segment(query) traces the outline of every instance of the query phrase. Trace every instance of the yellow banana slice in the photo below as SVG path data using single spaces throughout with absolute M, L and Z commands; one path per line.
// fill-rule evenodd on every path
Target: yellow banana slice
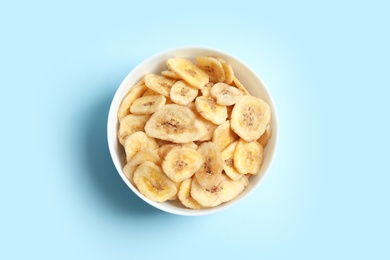
M 180 146 L 191 148 L 196 150 L 198 147 L 194 142 L 190 142 L 188 143 L 179 144 L 173 143 L 168 143 L 163 145 L 157 149 L 157 152 L 160 158 L 163 160 L 170 150 L 175 147 L 182 147 Z
M 185 206 L 192 209 L 199 209 L 203 208 L 198 202 L 191 197 L 191 185 L 193 180 L 192 179 L 188 179 L 184 181 L 183 181 L 180 186 L 177 194 L 178 198 L 184 206 Z
M 194 101 L 194 100 L 198 95 L 198 89 L 193 88 L 183 81 L 177 81 L 172 87 L 170 91 L 170 99 L 175 103 L 181 105 L 186 106 L 192 102 Z
M 245 184 L 245 180 L 240 180 L 243 178 L 248 178 L 245 176 L 236 181 L 232 180 L 224 174 L 221 175 L 221 181 L 210 189 L 206 189 L 199 184 L 196 178 L 192 180 L 191 187 L 191 197 L 196 201 L 203 207 L 214 207 L 234 199 L 243 192 L 246 186 Z
M 134 101 L 135 100 L 141 96 L 147 89 L 147 88 L 144 83 L 144 80 L 141 80 L 134 86 L 130 89 L 129 93 L 125 96 L 120 105 L 117 113 L 118 119 L 119 120 L 120 120 L 127 115 L 130 114 L 130 107 Z
M 154 138 L 147 136 L 144 132 L 140 131 L 138 131 L 131 134 L 125 139 L 124 146 L 126 157 L 127 162 L 128 162 L 140 151 L 144 149 L 149 149 L 154 150 L 158 148 L 158 146 Z
M 217 104 L 215 100 L 211 97 L 203 96 L 198 96 L 195 100 L 195 105 L 198 112 L 206 119 L 217 125 L 221 124 L 226 120 L 227 116 L 227 111 L 226 106 L 222 106 Z
M 162 168 L 164 172 L 172 181 L 177 182 L 181 182 L 191 177 L 195 172 L 200 167 L 202 163 L 200 154 L 194 149 L 188 147 L 182 146 L 178 146 L 173 148 L 167 153 L 162 162 Z
M 154 163 L 149 161 L 145 161 L 138 166 L 134 173 L 133 180 L 137 187 L 140 192 L 146 197 L 151 200 L 158 202 L 163 202 L 173 197 L 177 194 L 177 188 L 174 182 L 173 182 L 165 175 L 160 167 Z
M 210 189 L 218 183 L 223 169 L 223 164 L 221 152 L 215 144 L 211 142 L 204 142 L 198 147 L 198 151 L 201 156 L 202 160 L 202 164 L 198 170 L 195 173 L 196 178 L 201 186 L 207 189 Z
M 169 70 L 165 70 L 161 72 L 161 75 L 165 77 L 177 80 L 179 80 L 182 78 L 174 72 Z
M 171 79 L 169 79 L 160 75 L 151 74 L 147 74 L 144 76 L 145 84 L 148 88 L 149 88 L 162 95 L 166 97 L 170 97 L 170 90 L 172 86 L 176 81 Z
M 119 141 L 124 146 L 124 142 L 128 135 L 138 131 L 143 131 L 146 123 L 149 119 L 151 115 L 139 115 L 129 114 L 121 119 L 119 123 L 118 133 L 117 133 Z
M 239 89 L 246 95 L 250 95 L 250 94 L 244 86 L 237 78 L 237 77 L 234 76 L 233 79 L 233 84 Z
M 248 179 L 245 175 L 240 178 L 240 179 L 235 181 L 228 178 L 222 181 L 221 182 L 218 186 L 218 190 L 217 195 L 222 203 L 230 201 L 237 197 L 237 196 L 243 192 L 246 186 L 245 183 L 246 183 L 245 179 Z M 245 178 L 242 181 L 241 179 Z
M 123 172 L 129 181 L 135 186 L 135 184 L 133 180 L 133 175 L 136 169 L 141 163 L 145 161 L 149 161 L 159 165 L 161 164 L 161 160 L 159 156 L 158 155 L 156 150 L 145 149 L 140 151 L 124 166 L 123 171 Z
M 217 82 L 224 82 L 226 77 L 225 76 L 225 72 L 221 63 L 216 58 L 204 56 L 200 56 L 195 58 L 198 66 L 204 70 L 209 76 L 209 81 L 216 83 Z
M 267 125 L 270 123 L 271 115 L 271 110 L 268 104 L 261 99 L 253 96 L 245 95 L 237 102 L 233 109 L 231 116 L 231 127 L 236 134 L 248 142 L 251 142 L 259 139 L 266 129 Z
M 165 105 L 166 99 L 163 95 L 152 95 L 150 96 L 146 96 L 140 97 L 134 101 L 130 108 L 130 112 L 134 114 L 152 114 Z
M 243 92 L 237 88 L 221 82 L 219 83 L 214 84 L 210 91 L 211 96 L 216 100 L 217 104 L 222 105 L 230 106 L 236 104 L 243 96 Z
M 190 193 L 192 198 L 203 207 L 214 207 L 220 205 L 222 202 L 217 195 L 218 187 L 212 187 L 209 189 L 207 189 L 200 185 L 197 179 L 198 178 L 193 178 L 192 180 Z
M 160 94 L 149 88 L 147 88 L 147 89 L 142 95 L 142 97 L 147 96 L 149 96 L 160 95 Z
M 267 125 L 266 129 L 262 136 L 257 140 L 262 146 L 264 149 L 267 146 L 268 142 L 272 135 L 272 133 L 270 125 Z
M 238 141 L 234 141 L 233 143 L 229 144 L 226 148 L 222 150 L 221 154 L 222 154 L 223 165 L 223 169 L 227 176 L 229 176 L 232 180 L 236 180 L 240 179 L 244 175 L 236 170 L 234 166 L 234 152 L 236 148 Z
M 207 120 L 198 113 L 197 114 L 197 119 L 203 124 L 206 129 L 206 134 L 197 141 L 208 141 L 212 139 L 213 135 L 214 132 L 217 127 L 218 126 L 214 124 L 208 120 Z
M 231 84 L 232 84 L 234 77 L 234 71 L 231 65 L 227 62 L 221 58 L 217 58 L 220 63 L 221 63 L 225 73 L 225 83 L 230 85 Z
M 214 83 L 210 82 L 206 84 L 201 90 L 201 92 L 202 96 L 206 96 L 207 97 L 211 96 L 210 92 L 212 87 L 213 87 Z
M 231 143 L 236 140 L 239 139 L 238 135 L 231 129 L 229 120 L 227 120 L 216 128 L 213 134 L 212 141 L 221 151 Z
M 200 123 L 197 119 L 195 113 L 187 107 L 182 106 L 175 104 L 169 104 L 164 106 L 157 111 L 152 115 L 148 121 L 145 126 L 145 131 L 148 136 L 177 143 L 185 143 L 194 141 L 198 139 L 206 134 L 206 130 L 203 124 Z
M 234 152 L 233 158 L 234 168 L 239 172 L 243 174 L 251 174 L 256 175 L 259 173 L 262 163 L 264 154 L 264 150 L 262 146 L 256 141 L 251 142 L 247 142 L 243 139 L 240 139 L 238 142 Z
M 209 78 L 208 74 L 195 64 L 191 61 L 189 59 L 181 58 L 173 58 L 167 60 L 166 63 L 169 69 L 175 73 L 179 76 L 190 85 L 195 88 L 199 89 L 203 88 L 203 86 L 209 82 Z

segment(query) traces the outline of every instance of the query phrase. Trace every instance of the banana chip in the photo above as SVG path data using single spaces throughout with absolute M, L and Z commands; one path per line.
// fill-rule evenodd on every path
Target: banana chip
M 123 169 L 123 173 L 134 187 L 147 198 L 156 202 L 173 201 L 169 203 L 181 203 L 184 207 L 195 210 L 217 206 L 233 199 L 243 192 L 249 184 L 249 176 L 259 174 L 264 157 L 264 150 L 271 136 L 271 109 L 265 101 L 250 94 L 236 76 L 231 65 L 220 57 L 210 56 L 199 56 L 193 61 L 187 58 L 171 58 L 166 61 L 167 68 L 163 69 L 160 74 L 147 74 L 135 85 L 130 90 L 121 103 L 117 113 L 119 122 L 117 134 L 119 143 L 123 146 L 126 156 L 126 163 Z

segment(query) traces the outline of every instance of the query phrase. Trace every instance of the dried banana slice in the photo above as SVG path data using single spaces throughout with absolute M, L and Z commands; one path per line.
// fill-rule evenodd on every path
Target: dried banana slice
M 270 125 L 267 125 L 266 129 L 262 136 L 257 140 L 262 146 L 264 149 L 267 146 L 268 142 L 272 135 L 272 133 Z
M 215 207 L 221 204 L 222 202 L 219 198 L 217 194 L 218 190 L 218 187 L 213 187 L 209 189 L 207 189 L 200 185 L 197 179 L 198 178 L 193 178 L 192 180 L 190 193 L 192 198 L 203 207 Z
M 251 174 L 256 175 L 259 173 L 262 163 L 264 154 L 264 150 L 262 146 L 256 141 L 251 142 L 247 142 L 243 139 L 240 139 L 238 142 L 234 152 L 233 159 L 234 166 L 237 171 L 243 174 Z
M 231 143 L 236 140 L 239 139 L 238 135 L 231 129 L 229 120 L 227 120 L 216 128 L 213 134 L 212 141 L 221 151 Z
M 198 120 L 203 124 L 207 131 L 205 135 L 198 140 L 199 141 L 208 141 L 212 139 L 213 135 L 214 132 L 217 127 L 218 126 L 214 124 L 208 120 L 207 120 L 203 117 L 196 111 L 197 113 L 196 115 Z
M 222 106 L 217 104 L 215 100 L 211 97 L 203 96 L 198 96 L 195 100 L 195 105 L 198 112 L 206 119 L 217 125 L 221 124 L 226 121 L 227 115 L 227 111 L 226 106 Z
M 130 108 L 130 112 L 134 114 L 152 114 L 165 105 L 166 101 L 166 98 L 162 95 L 153 95 L 149 96 L 144 96 L 139 98 L 134 101 Z
M 179 76 L 190 85 L 195 88 L 200 89 L 204 86 L 209 82 L 209 78 L 208 74 L 195 64 L 191 61 L 189 59 L 181 58 L 174 58 L 166 60 L 166 63 L 169 69 L 175 73 Z
M 120 120 L 127 115 L 130 114 L 130 107 L 134 101 L 135 100 L 141 96 L 147 89 L 147 88 L 144 83 L 144 80 L 141 80 L 134 86 L 130 89 L 129 93 L 125 96 L 120 105 L 118 110 L 117 117 L 118 115 L 118 120 Z
M 250 94 L 244 86 L 237 78 L 235 75 L 233 78 L 233 83 L 238 89 L 242 90 L 245 95 L 250 95 Z
M 158 148 L 157 151 L 158 154 L 161 159 L 164 159 L 165 157 L 172 148 L 177 147 L 186 147 L 191 148 L 196 150 L 199 147 L 193 142 L 188 142 L 190 143 L 185 143 L 181 144 L 171 143 L 165 144 Z
M 218 187 L 219 189 L 217 194 L 222 203 L 227 202 L 232 200 L 242 193 L 249 182 L 246 176 L 245 175 L 240 178 L 240 179 L 235 181 L 228 178 L 221 182 Z
M 234 166 L 234 152 L 236 148 L 238 141 L 234 141 L 233 143 L 229 144 L 226 148 L 222 150 L 221 154 L 222 154 L 223 165 L 223 169 L 227 176 L 228 176 L 233 180 L 237 180 L 241 178 L 241 177 L 245 175 L 241 173 L 236 170 Z
M 175 103 L 181 105 L 186 106 L 195 100 L 195 99 L 198 95 L 198 89 L 193 88 L 183 81 L 177 81 L 172 87 L 170 91 L 170 99 Z
M 173 197 L 177 194 L 177 188 L 175 183 L 173 182 L 165 175 L 160 167 L 154 163 L 149 161 L 145 161 L 137 167 L 134 173 L 133 180 L 137 187 L 140 192 L 147 198 L 157 202 L 163 202 Z
M 144 149 L 149 149 L 154 150 L 158 148 L 158 146 L 154 138 L 147 136 L 144 132 L 140 131 L 138 131 L 131 134 L 125 139 L 124 146 L 125 151 L 126 155 L 126 161 L 128 162 L 140 151 Z
M 268 104 L 261 99 L 253 96 L 245 95 L 237 102 L 233 109 L 231 116 L 231 127 L 236 134 L 248 142 L 251 142 L 259 139 L 266 129 L 267 125 L 270 123 L 271 115 L 271 110 Z
M 204 142 L 198 147 L 198 151 L 201 156 L 202 160 L 202 164 L 198 170 L 195 173 L 196 178 L 200 185 L 206 189 L 210 189 L 218 183 L 223 169 L 223 164 L 221 152 L 215 144 L 211 142 Z
M 226 77 L 225 76 L 225 72 L 221 63 L 216 58 L 204 56 L 200 56 L 195 58 L 198 66 L 204 70 L 209 76 L 209 81 L 214 83 L 219 82 L 224 82 Z
M 237 88 L 221 82 L 222 83 L 218 83 L 214 84 L 210 91 L 211 96 L 215 99 L 216 99 L 217 104 L 222 105 L 230 106 L 236 104 L 243 96 L 243 92 Z
M 191 142 L 197 140 L 205 135 L 207 131 L 203 124 L 199 122 L 196 117 L 195 113 L 190 109 L 186 107 L 175 104 L 169 104 L 164 106 L 152 115 L 148 121 L 145 126 L 145 131 L 148 136 L 164 140 L 171 141 L 175 143 L 184 143 Z
M 128 135 L 138 131 L 143 131 L 144 127 L 146 123 L 149 119 L 151 115 L 139 115 L 129 114 L 120 120 L 119 125 L 118 133 L 117 134 L 119 142 L 124 146 L 124 142 Z
M 184 181 L 183 181 L 180 186 L 177 194 L 178 198 L 184 206 L 185 206 L 192 209 L 199 209 L 203 208 L 198 202 L 191 197 L 191 185 L 193 180 L 192 179 L 188 179 Z
M 197 150 L 188 147 L 182 146 L 178 146 L 173 148 L 167 153 L 162 162 L 162 168 L 164 172 L 172 181 L 177 182 L 181 182 L 191 177 L 198 169 L 202 165 L 201 157 Z
M 206 189 L 199 184 L 196 178 L 192 180 L 191 189 L 191 197 L 204 207 L 214 207 L 219 205 L 222 203 L 232 200 L 244 191 L 245 187 L 245 180 L 243 181 L 239 180 L 235 181 L 230 179 L 224 173 L 221 177 L 221 181 L 216 185 L 210 189 Z M 245 175 L 241 178 L 247 178 Z
M 123 171 L 123 172 L 129 181 L 135 186 L 135 184 L 133 180 L 133 176 L 136 169 L 139 165 L 145 161 L 149 161 L 159 165 L 161 164 L 161 160 L 159 156 L 158 155 L 156 150 L 145 149 L 140 151 L 124 166 Z
M 207 97 L 211 96 L 210 92 L 212 87 L 213 87 L 214 83 L 210 82 L 206 84 L 201 90 L 201 92 L 202 96 L 206 96 Z
M 182 78 L 174 72 L 169 70 L 165 70 L 161 72 L 161 75 L 168 78 L 179 80 Z
M 148 88 L 149 88 L 162 95 L 166 97 L 170 97 L 170 90 L 172 86 L 176 81 L 159 75 L 151 74 L 147 74 L 144 76 L 145 84 Z
M 218 61 L 221 63 L 225 73 L 225 83 L 230 85 L 231 84 L 232 84 L 234 77 L 234 71 L 231 65 L 227 62 L 221 58 L 217 57 Z
M 160 94 L 149 88 L 147 88 L 147 89 L 142 95 L 142 97 L 147 96 L 160 95 Z

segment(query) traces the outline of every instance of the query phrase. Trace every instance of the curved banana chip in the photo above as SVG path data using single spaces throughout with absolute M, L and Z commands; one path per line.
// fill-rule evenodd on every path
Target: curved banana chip
M 160 167 L 154 163 L 149 161 L 145 161 L 139 165 L 135 171 L 133 176 L 133 180 L 137 187 L 140 192 L 147 198 L 157 202 L 163 202 L 169 200 L 177 194 L 177 188 L 175 183 L 173 182 L 165 175 Z
M 200 56 L 195 58 L 198 66 L 205 71 L 206 71 L 209 76 L 209 81 L 214 83 L 219 82 L 224 82 L 226 77 L 225 76 L 225 72 L 223 67 L 219 60 L 216 59 L 216 58 L 204 56 Z
M 221 58 L 217 58 L 220 63 L 221 63 L 225 73 L 225 83 L 230 85 L 231 84 L 232 84 L 234 77 L 234 71 L 231 65 L 227 62 Z
M 225 83 L 219 82 L 221 83 L 217 83 L 211 88 L 210 93 L 213 98 L 216 99 L 217 104 L 222 105 L 230 106 L 236 104 L 243 96 L 244 95 L 242 91 L 235 87 L 229 85 Z
M 196 177 L 192 179 L 190 194 L 193 199 L 203 207 L 214 207 L 220 205 L 222 202 L 217 195 L 218 187 L 212 187 L 209 189 L 207 189 L 200 185 Z
M 166 63 L 169 69 L 170 70 L 177 74 L 182 79 L 188 83 L 190 85 L 195 88 L 200 89 L 209 82 L 209 75 L 199 67 L 191 61 L 189 59 L 181 58 L 173 58 L 171 59 L 167 59 Z
M 188 147 L 182 146 L 178 146 L 173 148 L 167 153 L 162 162 L 162 168 L 164 172 L 172 181 L 177 182 L 181 182 L 189 178 L 198 170 L 202 163 L 200 154 L 194 149 Z
M 186 147 L 191 148 L 196 150 L 198 147 L 194 142 L 191 142 L 187 143 L 180 144 L 172 143 L 168 143 L 161 146 L 157 149 L 157 152 L 160 158 L 163 160 L 170 150 L 175 147 Z
M 147 89 L 142 95 L 142 97 L 149 96 L 160 95 L 162 95 L 149 88 L 147 88 Z
M 140 97 L 134 101 L 130 108 L 130 112 L 134 114 L 152 114 L 165 105 L 166 101 L 166 98 L 162 95 L 153 95 L 149 96 L 146 96 Z
M 199 184 L 196 178 L 192 180 L 191 189 L 191 197 L 196 201 L 203 207 L 214 207 L 220 205 L 220 204 L 231 200 L 235 198 L 245 190 L 246 184 L 245 186 L 246 181 L 240 179 L 248 177 L 244 175 L 238 180 L 235 181 L 230 179 L 224 173 L 221 177 L 221 181 L 210 189 L 206 189 Z
M 250 94 L 244 86 L 237 78 L 235 75 L 233 78 L 233 84 L 239 89 L 246 95 L 250 95 Z
M 267 126 L 270 122 L 271 116 L 271 110 L 268 104 L 261 99 L 253 96 L 245 95 L 237 102 L 233 109 L 231 116 L 231 127 L 236 134 L 248 142 L 256 141 L 265 131 Z
M 154 138 L 147 136 L 144 132 L 140 131 L 138 131 L 131 134 L 125 139 L 124 146 L 125 151 L 126 155 L 126 161 L 128 162 L 140 151 L 144 149 L 149 149 L 154 150 L 158 148 L 158 146 Z
M 230 179 L 227 179 L 223 181 L 219 184 L 219 190 L 217 194 L 222 203 L 227 202 L 232 200 L 242 193 L 249 182 L 246 176 L 245 175 L 240 178 L 240 179 L 235 181 Z
M 175 83 L 172 87 L 170 91 L 170 98 L 174 103 L 185 106 L 193 102 L 198 95 L 198 89 L 193 88 L 183 81 L 180 80 Z
M 133 176 L 136 169 L 139 165 L 145 161 L 149 161 L 159 165 L 161 164 L 161 160 L 159 156 L 158 155 L 156 150 L 145 149 L 140 151 L 124 166 L 123 171 L 123 172 L 129 181 L 135 186 L 135 184 L 133 180 Z
M 210 189 L 218 183 L 223 169 L 223 164 L 221 152 L 215 144 L 211 142 L 204 142 L 198 147 L 198 151 L 201 156 L 201 161 L 202 163 L 199 169 L 195 172 L 195 176 L 200 185 L 206 189 Z
M 120 143 L 124 146 L 124 142 L 128 135 L 138 131 L 143 131 L 146 123 L 149 119 L 151 115 L 139 115 L 129 114 L 121 119 L 119 123 L 119 127 L 117 135 Z
M 177 194 L 178 198 L 184 206 L 185 206 L 192 209 L 199 209 L 203 208 L 198 202 L 191 197 L 191 191 L 192 179 L 188 179 L 184 181 L 183 181 L 180 186 Z
M 197 140 L 202 137 L 206 134 L 206 130 L 203 124 L 199 122 L 196 117 L 195 113 L 190 109 L 186 107 L 175 104 L 169 104 L 164 106 L 152 115 L 148 121 L 145 126 L 145 131 L 148 136 L 177 143 L 184 143 L 191 142 Z
M 161 72 L 161 75 L 165 77 L 177 80 L 179 80 L 182 78 L 174 72 L 169 70 L 165 70 Z
M 134 101 L 135 100 L 141 96 L 147 89 L 147 88 L 144 83 L 144 80 L 141 80 L 129 90 L 128 94 L 125 96 L 120 105 L 117 113 L 118 119 L 119 120 L 120 120 L 127 115 L 130 114 L 130 107 Z
M 226 120 L 227 116 L 227 111 L 226 106 L 222 106 L 217 104 L 215 100 L 210 96 L 211 97 L 203 96 L 198 96 L 195 100 L 195 105 L 198 112 L 206 119 L 217 125 L 221 124 Z
M 234 166 L 234 152 L 236 148 L 238 141 L 234 141 L 233 143 L 229 144 L 226 148 L 222 150 L 221 154 L 222 154 L 223 165 L 223 169 L 227 176 L 228 176 L 233 180 L 237 180 L 241 178 L 241 177 L 245 175 L 241 173 L 236 170 Z
M 147 87 L 162 95 L 166 97 L 170 97 L 170 90 L 172 86 L 176 81 L 159 75 L 152 74 L 148 74 L 144 76 L 145 84 Z
M 270 125 L 267 125 L 266 129 L 262 136 L 257 140 L 262 146 L 264 149 L 267 146 L 268 142 L 272 135 L 272 131 L 271 130 Z
M 251 142 L 247 142 L 243 139 L 240 139 L 238 142 L 234 152 L 233 158 L 234 168 L 239 172 L 243 174 L 248 174 L 256 175 L 259 173 L 263 160 L 264 154 L 264 150 L 262 146 L 256 141 Z
M 221 151 L 231 143 L 236 140 L 239 139 L 238 135 L 231 129 L 229 120 L 227 120 L 216 128 L 213 134 L 212 141 Z
M 217 127 L 217 125 L 213 124 L 213 123 L 206 119 L 197 112 L 199 111 L 196 111 L 196 112 L 196 116 L 200 123 L 202 123 L 206 129 L 206 132 L 204 136 L 198 139 L 200 140 L 197 141 L 208 141 L 212 139 L 213 135 L 214 132 Z M 196 107 L 195 109 L 196 110 Z
M 208 97 L 212 95 L 210 93 L 212 86 L 213 88 L 214 83 L 210 82 L 206 84 L 201 90 L 201 95 L 204 96 Z

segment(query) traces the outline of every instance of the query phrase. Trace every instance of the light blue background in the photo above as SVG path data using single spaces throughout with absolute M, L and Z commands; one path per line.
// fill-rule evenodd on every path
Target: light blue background
M 2 1 L 0 8 L 1 151 L 0 214 L 0 259 L 305 259 L 390 259 L 389 157 L 390 67 L 389 5 L 384 1 L 199 1 L 23 1 Z M 211 47 L 233 54 L 251 66 L 267 84 L 278 110 L 280 131 L 278 152 L 270 171 L 258 189 L 245 200 L 232 208 L 214 215 L 194 218 L 177 216 L 159 211 L 147 205 L 131 192 L 119 177 L 110 159 L 106 141 L 106 120 L 110 103 L 116 89 L 128 72 L 144 59 L 165 49 L 191 45 Z

